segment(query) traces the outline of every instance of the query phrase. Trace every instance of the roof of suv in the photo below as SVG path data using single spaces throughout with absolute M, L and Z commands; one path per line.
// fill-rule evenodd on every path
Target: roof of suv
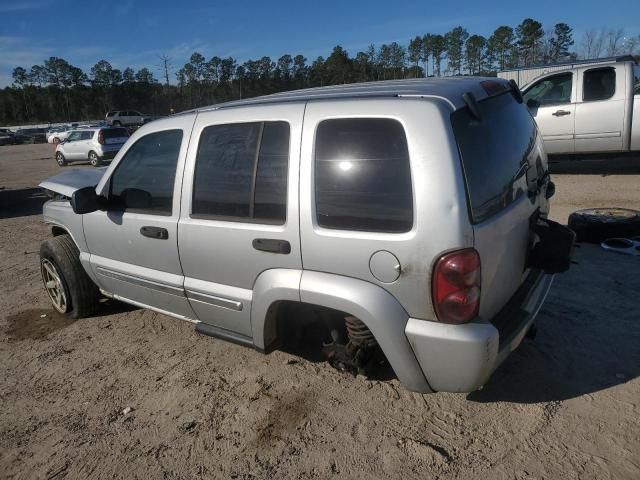
M 455 109 L 459 108 L 465 105 L 462 95 L 467 92 L 472 92 L 478 101 L 488 96 L 487 92 L 481 87 L 480 81 L 490 80 L 508 85 L 507 81 L 499 78 L 491 77 L 448 77 L 446 78 L 425 78 L 359 83 L 314 88 L 290 91 L 247 99 L 233 101 L 194 109 L 184 113 L 189 113 L 241 106 L 315 100 L 320 99 L 331 99 L 385 97 L 436 97 L 445 100 Z

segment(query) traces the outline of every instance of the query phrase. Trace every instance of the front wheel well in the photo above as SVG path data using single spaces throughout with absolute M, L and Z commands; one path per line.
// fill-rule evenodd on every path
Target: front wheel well
M 69 232 L 64 229 L 64 228 L 57 225 L 52 225 L 50 228 L 50 232 L 52 236 L 57 237 L 55 236 L 66 235 L 64 234 L 70 235 Z

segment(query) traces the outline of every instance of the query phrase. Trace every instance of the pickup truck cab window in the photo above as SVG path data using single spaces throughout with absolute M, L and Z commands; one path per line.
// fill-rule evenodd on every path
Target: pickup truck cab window
M 608 67 L 588 70 L 584 72 L 583 79 L 583 101 L 595 101 L 606 100 L 610 98 L 615 94 L 616 82 L 616 73 L 614 68 Z
M 131 146 L 117 166 L 110 179 L 109 202 L 115 209 L 143 211 L 148 214 L 165 215 L 171 215 L 172 210 L 174 183 L 178 158 L 183 134 L 182 130 L 168 130 L 148 134 L 142 137 Z
M 541 105 L 549 105 L 566 103 L 570 103 L 571 99 L 572 85 L 572 73 L 567 73 L 545 78 L 536 83 L 525 92 L 524 96 L 525 103 L 533 99 Z

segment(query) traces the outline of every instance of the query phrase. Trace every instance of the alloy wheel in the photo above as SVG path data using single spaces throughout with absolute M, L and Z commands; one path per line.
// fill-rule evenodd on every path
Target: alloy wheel
M 50 298 L 55 309 L 61 313 L 66 313 L 69 305 L 67 297 L 61 277 L 54 263 L 45 258 L 41 262 L 41 273 L 45 288 Z

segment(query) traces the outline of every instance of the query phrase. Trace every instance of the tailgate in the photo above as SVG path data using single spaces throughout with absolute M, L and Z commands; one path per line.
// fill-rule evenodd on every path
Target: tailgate
M 526 261 L 531 239 L 529 219 L 535 210 L 527 197 L 520 199 L 496 215 L 482 223 L 474 226 L 474 247 L 480 253 L 482 283 L 480 307 L 480 316 L 485 319 L 491 319 L 504 306 L 517 290 L 526 277 Z
M 525 279 L 527 273 L 526 262 L 532 239 L 530 220 L 538 210 L 543 218 L 548 212 L 548 202 L 545 197 L 547 174 L 547 162 L 535 123 L 524 104 L 518 103 L 512 94 L 507 92 L 478 102 L 479 119 L 466 108 L 456 111 L 452 116 L 452 123 L 459 149 L 466 183 L 469 212 L 474 231 L 474 246 L 480 255 L 482 280 L 480 307 L 480 317 L 489 320 L 507 303 Z

